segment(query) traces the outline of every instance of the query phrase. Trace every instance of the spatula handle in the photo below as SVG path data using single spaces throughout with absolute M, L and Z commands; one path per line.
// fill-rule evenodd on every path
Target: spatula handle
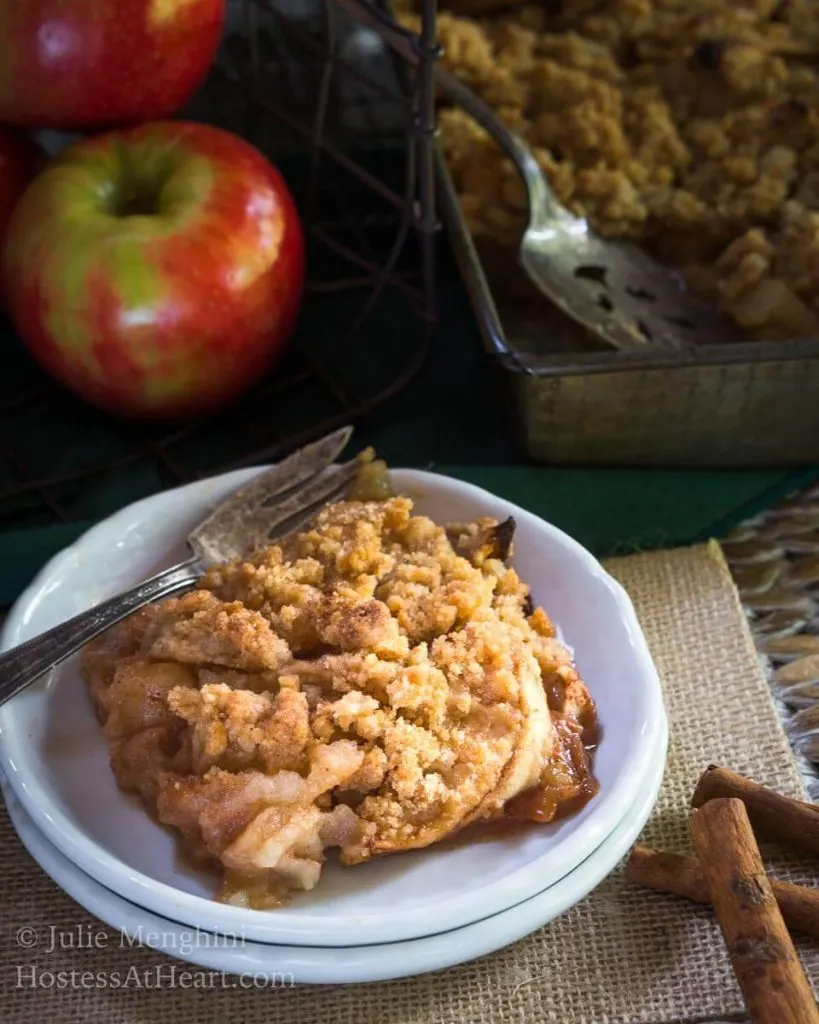
M 528 196 L 530 219 L 531 223 L 558 222 L 576 222 L 580 220 L 562 205 L 554 194 L 531 149 L 521 138 L 512 132 L 488 105 L 467 86 L 441 67 L 435 67 L 435 82 L 449 101 L 459 106 L 485 130 L 509 159 L 515 164 L 524 181 Z
M 79 650 L 87 643 L 144 605 L 192 585 L 202 576 L 202 567 L 197 558 L 175 565 L 129 590 L 101 603 L 47 631 L 0 655 L 0 705 Z

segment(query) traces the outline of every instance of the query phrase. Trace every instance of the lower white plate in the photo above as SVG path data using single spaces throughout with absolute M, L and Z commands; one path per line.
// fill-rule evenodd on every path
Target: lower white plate
M 6 784 L 3 789 L 10 817 L 25 847 L 52 879 L 81 906 L 125 937 L 159 949 L 171 956 L 211 970 L 272 980 L 276 983 L 343 984 L 389 980 L 440 970 L 494 952 L 530 934 L 570 908 L 595 888 L 614 868 L 636 840 L 654 807 L 663 777 L 667 747 L 667 724 L 663 722 L 651 759 L 652 767 L 624 818 L 605 841 L 581 865 L 545 891 L 501 913 L 457 929 L 419 939 L 376 945 L 327 948 L 275 945 L 198 932 L 139 907 L 103 887 L 59 852 L 40 832 Z
M 318 887 L 272 913 L 219 904 L 212 899 L 213 878 L 180 862 L 173 834 L 146 815 L 139 802 L 120 792 L 109 766 L 109 751 L 74 658 L 70 659 L 0 709 L 0 764 L 10 787 L 38 829 L 78 867 L 131 902 L 206 931 L 218 930 L 277 945 L 347 946 L 351 933 L 362 946 L 425 938 L 433 927 L 444 933 L 501 912 L 547 890 L 586 859 L 619 825 L 652 767 L 652 756 L 664 715 L 661 686 L 633 608 L 624 590 L 585 549 L 548 523 L 490 493 L 443 475 L 412 470 L 393 470 L 396 488 L 413 497 L 418 511 L 440 522 L 461 521 L 479 516 L 516 519 L 514 562 L 577 655 L 578 666 L 596 703 L 603 732 L 593 760 L 600 791 L 579 812 L 551 825 L 528 829 L 475 844 L 441 846 L 374 860 L 353 872 L 329 862 Z M 137 582 L 185 554 L 184 536 L 212 507 L 259 471 L 243 470 L 151 496 L 99 524 L 48 564 L 13 608 L 3 626 L 1 645 L 10 647 Z

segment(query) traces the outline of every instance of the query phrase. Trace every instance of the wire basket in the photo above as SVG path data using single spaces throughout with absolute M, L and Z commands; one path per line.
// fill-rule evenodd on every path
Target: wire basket
M 296 335 L 285 357 L 252 390 L 223 413 L 170 426 L 119 422 L 81 403 L 42 372 L 19 343 L 7 344 L 0 388 L 0 530 L 93 519 L 121 504 L 161 488 L 238 466 L 264 462 L 343 423 L 361 421 L 410 382 L 428 352 L 434 321 L 434 234 L 436 227 L 432 167 L 434 141 L 430 75 L 435 48 L 396 27 L 385 11 L 364 0 L 345 0 L 343 8 L 329 0 L 247 0 L 230 5 L 227 31 L 211 77 L 181 116 L 222 126 L 247 138 L 278 164 L 294 194 L 307 237 L 308 279 L 305 300 Z M 382 39 L 384 32 L 399 37 L 417 59 L 411 69 Z

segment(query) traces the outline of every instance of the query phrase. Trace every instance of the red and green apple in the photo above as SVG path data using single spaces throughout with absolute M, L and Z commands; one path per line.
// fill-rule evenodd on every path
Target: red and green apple
M 227 403 L 268 370 L 286 343 L 298 312 L 304 277 L 304 240 L 296 208 L 281 174 L 248 142 L 223 130 L 190 122 L 157 122 L 88 138 L 64 149 L 31 184 L 16 207 L 8 228 L 2 256 L 2 281 L 10 315 L 21 337 L 42 365 L 78 395 L 112 413 L 133 417 L 165 418 L 202 413 Z
M 29 126 L 83 129 L 165 118 L 178 111 L 205 78 L 215 55 L 225 18 L 226 0 L 1 0 L 0 5 L 0 122 Z

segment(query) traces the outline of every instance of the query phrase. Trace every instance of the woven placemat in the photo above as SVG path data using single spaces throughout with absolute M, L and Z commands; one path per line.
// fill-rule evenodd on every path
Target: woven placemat
M 647 1024 L 725 1019 L 741 1013 L 741 1001 L 710 910 L 632 887 L 618 870 L 585 901 L 538 933 L 491 957 L 434 975 L 383 984 L 329 988 L 303 987 L 259 991 L 183 988 L 153 971 L 171 962 L 156 951 L 120 947 L 117 935 L 103 928 L 51 883 L 23 850 L 3 812 L 0 822 L 4 895 L 0 911 L 1 1017 L 12 1024 L 58 1020 L 62 1024 L 151 1024 L 168 1018 L 178 1024 L 236 1021 L 245 1024 L 491 1024 L 503 1022 L 571 1024 Z M 790 795 L 802 796 L 803 788 L 725 562 L 717 545 L 616 559 L 607 566 L 630 591 L 663 680 L 670 720 L 669 760 L 661 797 L 642 839 L 653 845 L 682 850 L 688 847 L 686 806 L 699 773 L 710 762 L 720 762 Z M 16 937 L 23 925 L 39 936 L 108 933 L 107 949 L 23 949 Z M 808 865 L 772 858 L 776 874 L 799 881 L 809 876 Z M 58 984 L 58 972 L 95 972 L 91 982 Z M 813 978 L 819 977 L 819 952 L 802 946 L 802 956 Z M 112 986 L 116 974 L 140 979 L 125 989 Z
M 791 744 L 797 753 L 812 797 L 819 798 L 819 485 L 815 484 L 744 523 L 724 539 L 723 547 L 743 604 L 758 651 L 762 657 L 781 718 L 785 723 Z

